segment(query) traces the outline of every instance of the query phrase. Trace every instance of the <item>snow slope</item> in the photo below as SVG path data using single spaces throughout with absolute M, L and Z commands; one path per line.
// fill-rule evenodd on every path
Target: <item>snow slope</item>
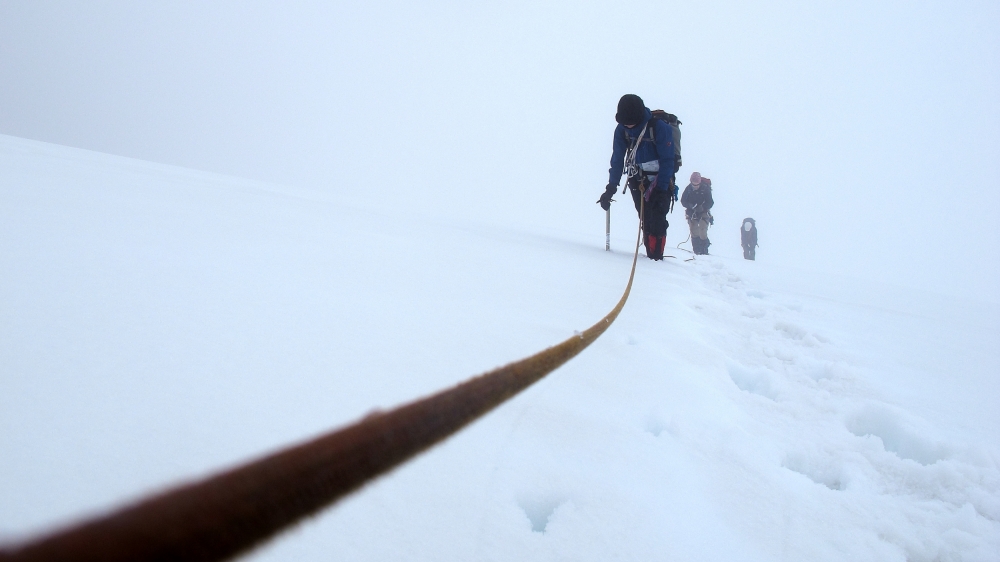
M 603 252 L 603 215 L 597 210 L 585 230 L 577 216 L 502 227 L 430 201 L 424 207 L 391 208 L 367 192 L 331 197 L 0 135 L 0 540 L 15 540 L 352 421 L 373 408 L 393 406 L 544 348 L 595 322 L 613 306 L 625 286 L 635 225 L 624 203 L 616 203 L 614 253 Z M 460 435 L 251 555 L 252 560 L 1000 560 L 1000 368 L 998 306 L 817 274 L 767 261 L 766 247 L 755 262 L 717 256 L 640 263 L 633 294 L 617 322 L 588 351 Z M 738 224 L 710 232 L 720 250 L 735 243 Z M 685 238 L 673 228 L 669 246 Z

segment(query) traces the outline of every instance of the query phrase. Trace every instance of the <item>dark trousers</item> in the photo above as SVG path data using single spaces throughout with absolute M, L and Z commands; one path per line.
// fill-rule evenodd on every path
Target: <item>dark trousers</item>
M 743 246 L 744 254 L 744 258 L 748 260 L 755 260 L 755 247 L 751 246 Z
M 669 225 L 666 217 L 672 198 L 672 189 L 654 189 L 645 205 L 643 219 L 645 236 L 665 236 Z M 641 195 L 639 189 L 639 179 L 629 179 L 628 184 L 637 212 L 639 212 L 641 203 Z M 646 184 L 648 188 L 648 180 L 642 180 Z

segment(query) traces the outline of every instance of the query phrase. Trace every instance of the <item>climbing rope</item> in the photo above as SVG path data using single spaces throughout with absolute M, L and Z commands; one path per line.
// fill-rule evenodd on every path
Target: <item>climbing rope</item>
M 640 169 L 635 161 L 639 146 L 643 140 L 646 130 L 650 123 L 648 120 L 641 130 L 634 144 L 629 147 L 626 153 L 625 160 L 625 170 L 627 174 L 627 178 L 631 179 L 640 174 Z
M 640 205 L 640 228 L 628 283 L 617 305 L 591 328 L 541 352 L 473 378 L 447 390 L 388 411 L 373 413 L 352 425 L 201 480 L 184 485 L 22 545 L 0 547 L 0 562 L 28 562 L 216 561 L 230 559 L 260 545 L 294 523 L 315 513 L 447 438 L 562 365 L 596 340 L 615 320 L 627 301 L 634 277 L 642 229 Z

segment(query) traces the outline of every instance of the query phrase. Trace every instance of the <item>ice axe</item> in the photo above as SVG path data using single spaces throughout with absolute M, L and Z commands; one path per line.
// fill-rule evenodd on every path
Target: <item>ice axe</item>
M 606 251 L 610 251 L 610 206 L 606 211 Z

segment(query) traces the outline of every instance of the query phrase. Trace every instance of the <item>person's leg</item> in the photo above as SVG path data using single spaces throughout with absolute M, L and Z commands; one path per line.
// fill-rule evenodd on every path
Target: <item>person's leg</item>
M 658 252 L 662 259 L 666 241 L 667 231 L 669 227 L 669 222 L 666 215 L 671 211 L 673 200 L 673 180 L 672 178 L 668 189 L 661 191 L 658 205 L 660 214 L 662 218 L 662 228 L 657 234 Z
M 643 220 L 643 232 L 642 236 L 643 244 L 646 249 L 647 256 L 651 256 L 651 242 L 648 233 L 649 226 L 646 221 L 644 216 L 639 214 L 644 207 L 642 205 L 642 197 L 640 189 L 640 181 L 634 178 L 628 180 L 627 184 L 635 206 L 637 213 Z M 648 217 L 648 208 L 645 213 Z
M 666 217 L 669 195 L 666 190 L 657 189 L 652 192 L 649 199 L 646 203 L 646 211 L 644 220 L 646 239 L 650 242 L 647 255 L 652 259 L 657 260 L 662 259 L 663 245 L 660 239 L 665 239 L 667 224 Z
M 628 179 L 627 183 L 629 191 L 633 199 L 635 208 L 638 214 L 641 208 L 641 196 L 639 190 L 639 186 L 638 181 L 632 179 Z
M 700 254 L 707 254 L 709 243 L 707 236 L 708 222 L 704 219 L 695 220 L 692 237 L 699 239 Z

